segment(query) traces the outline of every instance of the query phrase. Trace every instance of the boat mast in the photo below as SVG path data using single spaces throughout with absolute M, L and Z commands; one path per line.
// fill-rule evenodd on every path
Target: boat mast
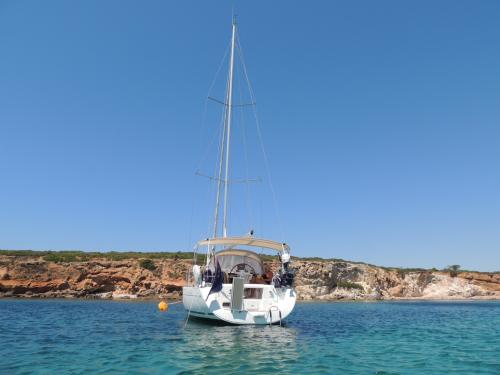
M 233 16 L 230 59 L 229 66 L 229 75 L 227 85 L 224 116 L 224 122 L 221 137 L 218 174 L 217 183 L 217 189 L 215 210 L 214 217 L 214 228 L 213 237 L 218 238 L 218 231 L 219 215 L 221 188 L 222 182 L 224 182 L 224 205 L 223 228 L 223 236 L 227 237 L 227 210 L 228 190 L 229 168 L 229 157 L 230 135 L 232 115 L 232 96 L 233 84 L 234 62 L 234 55 L 236 32 L 236 24 L 235 19 Z M 224 162 L 225 160 L 225 177 L 222 176 Z M 226 155 L 224 157 L 224 151 L 226 151 Z
M 232 105 L 234 62 L 234 56 L 236 32 L 236 22 L 233 16 L 232 29 L 231 50 L 230 55 L 229 78 L 228 82 L 227 99 L 226 103 L 227 107 L 226 126 L 226 148 L 225 167 L 224 190 L 224 201 L 223 224 L 223 237 L 227 237 L 227 216 L 228 196 L 229 168 L 230 146 L 230 138 L 232 114 Z

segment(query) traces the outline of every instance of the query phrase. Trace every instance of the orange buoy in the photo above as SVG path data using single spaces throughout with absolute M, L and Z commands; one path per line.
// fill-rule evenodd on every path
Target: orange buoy
M 158 305 L 159 310 L 163 312 L 167 311 L 169 306 L 167 305 L 169 304 L 164 301 L 161 301 Z

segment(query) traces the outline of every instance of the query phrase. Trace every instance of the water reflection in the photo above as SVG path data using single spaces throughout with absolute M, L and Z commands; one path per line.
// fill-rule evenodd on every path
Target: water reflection
M 179 360 L 189 362 L 191 371 L 196 370 L 214 372 L 219 369 L 227 372 L 228 366 L 232 372 L 250 370 L 260 372 L 278 371 L 288 373 L 290 364 L 298 361 L 299 353 L 297 346 L 297 332 L 294 328 L 283 326 L 241 326 L 208 324 L 197 320 L 190 320 L 184 331 L 184 344 L 176 347 L 176 355 Z

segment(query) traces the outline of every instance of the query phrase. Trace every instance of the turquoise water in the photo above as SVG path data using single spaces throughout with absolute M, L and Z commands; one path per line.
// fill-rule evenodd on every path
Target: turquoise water
M 0 300 L 0 374 L 123 374 L 181 374 L 195 373 L 240 374 L 289 373 L 332 374 L 500 374 L 500 302 L 494 302 L 299 303 L 287 322 L 286 327 L 215 326 L 191 321 L 184 328 L 185 314 L 180 304 L 172 305 L 167 313 L 158 312 L 156 302 L 73 301 L 61 300 Z

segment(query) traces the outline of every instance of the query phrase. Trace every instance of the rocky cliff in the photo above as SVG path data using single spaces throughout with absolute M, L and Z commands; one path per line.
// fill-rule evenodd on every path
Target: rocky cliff
M 430 271 L 407 271 L 399 269 L 394 270 L 363 264 L 358 264 L 340 261 L 336 262 L 315 262 L 299 261 L 294 263 L 296 271 L 296 289 L 301 299 L 308 300 L 363 299 L 500 299 L 500 274 L 496 273 L 462 272 L 453 277 L 448 272 Z
M 108 298 L 177 298 L 181 295 L 186 273 L 190 267 L 191 261 L 177 259 L 148 260 L 147 264 L 140 259 L 111 260 L 104 258 L 93 258 L 85 261 L 55 262 L 47 260 L 41 256 L 0 255 L 0 297 L 38 297 L 51 298 L 55 297 Z M 453 277 L 447 272 L 393 270 L 369 265 L 338 261 L 312 261 L 296 260 L 293 264 L 296 274 L 296 287 L 300 300 L 374 299 L 500 299 L 500 274 L 494 273 L 463 272 Z M 277 267 L 277 263 L 267 262 L 266 267 L 273 270 Z
M 7 297 L 13 296 L 26 297 L 60 297 L 119 298 L 154 297 L 158 296 L 174 298 L 180 296 L 186 273 L 191 263 L 188 261 L 168 259 L 152 261 L 154 265 L 154 270 L 147 269 L 142 266 L 140 260 L 134 259 L 129 259 L 117 261 L 97 258 L 80 262 L 55 262 L 47 261 L 42 257 L 20 256 L 8 256 L 0 255 L 0 296 Z

